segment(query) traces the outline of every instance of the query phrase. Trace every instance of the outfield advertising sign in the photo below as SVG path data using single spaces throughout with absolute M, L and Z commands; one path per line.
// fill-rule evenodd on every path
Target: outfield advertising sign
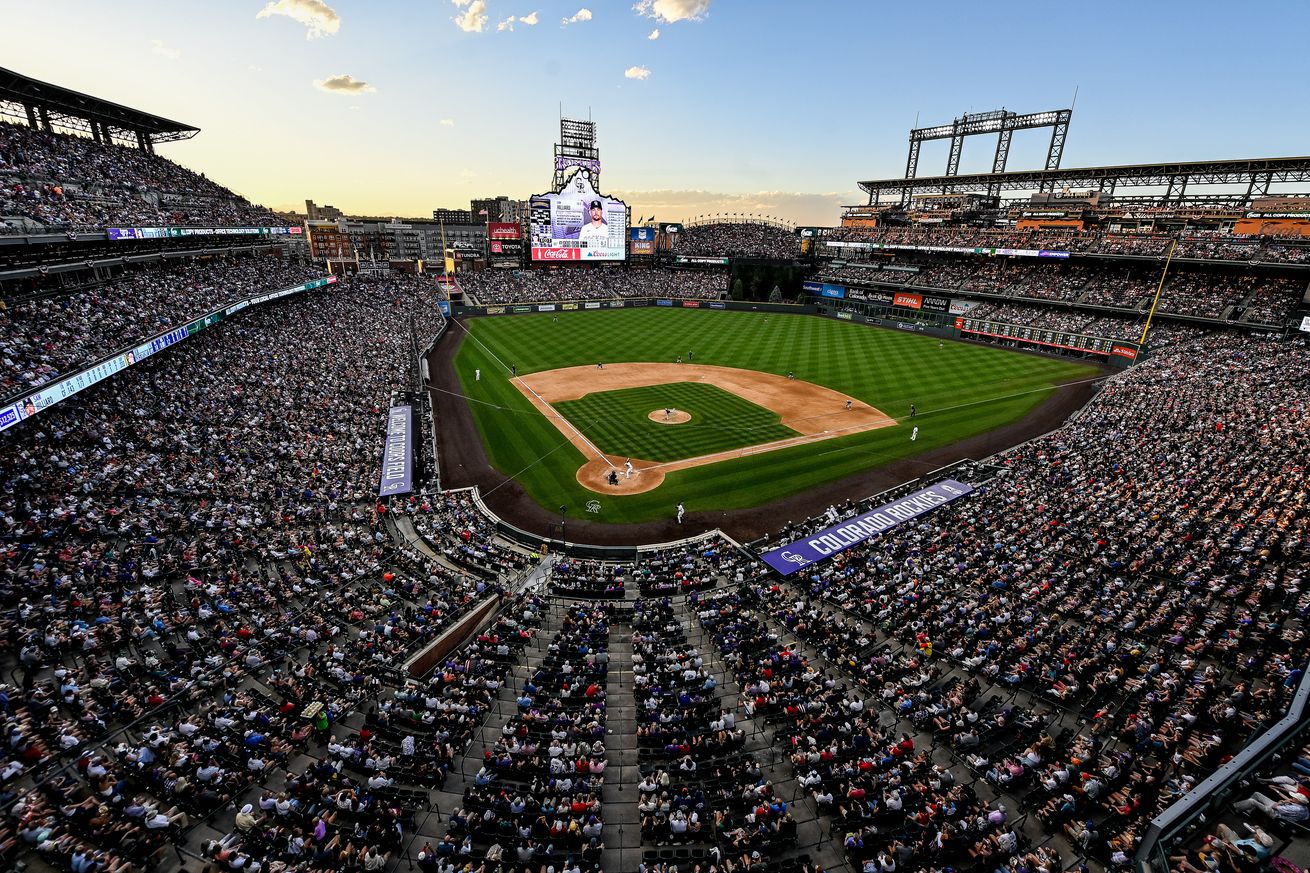
M 864 542 L 901 524 L 909 522 L 971 493 L 975 490 L 972 486 L 955 480 L 945 480 L 904 497 L 880 506 L 809 536 L 764 553 L 762 557 L 773 569 L 784 575 L 789 575 Z
M 826 283 L 823 283 L 820 290 L 821 296 L 829 298 L 844 298 L 846 295 L 846 289 L 844 286 Z

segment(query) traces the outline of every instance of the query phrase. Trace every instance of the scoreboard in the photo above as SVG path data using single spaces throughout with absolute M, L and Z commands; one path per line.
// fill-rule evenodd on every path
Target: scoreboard
M 1128 341 L 1088 335 L 1054 329 L 1012 324 L 968 317 L 956 317 L 954 326 L 962 332 L 1032 343 L 1040 345 L 1101 355 L 1112 355 L 1135 360 L 1138 352 L 1137 344 Z

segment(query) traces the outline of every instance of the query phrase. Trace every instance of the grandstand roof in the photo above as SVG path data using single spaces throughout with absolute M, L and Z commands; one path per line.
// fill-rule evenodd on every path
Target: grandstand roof
M 1062 188 L 1090 188 L 1112 192 L 1118 186 L 1168 186 L 1166 199 L 1183 198 L 1188 184 L 1248 184 L 1247 197 L 1267 194 L 1270 183 L 1310 182 L 1310 157 L 1289 157 L 1126 165 L 932 176 L 864 181 L 858 185 L 873 197 L 884 195 L 907 196 L 909 191 L 998 192 L 1004 190 L 1058 190 Z
M 24 106 L 44 109 L 51 123 L 78 129 L 87 129 L 89 121 L 119 130 L 142 134 L 154 142 L 174 141 L 191 138 L 199 132 L 198 128 L 25 76 L 4 68 L 0 68 L 0 102 L 20 103 Z

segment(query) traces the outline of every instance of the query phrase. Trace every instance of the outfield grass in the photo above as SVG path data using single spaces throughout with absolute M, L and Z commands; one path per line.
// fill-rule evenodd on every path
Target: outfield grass
M 471 319 L 454 365 L 492 463 L 545 507 L 567 506 L 569 515 L 618 524 L 667 517 L 680 500 L 691 511 L 750 507 L 995 429 L 1022 417 L 1047 397 L 1053 384 L 1099 374 L 1091 365 L 1024 354 L 987 346 L 947 341 L 941 349 L 936 338 L 811 316 L 739 312 L 647 308 L 630 310 L 561 312 L 557 321 L 545 314 Z M 807 379 L 863 401 L 900 420 L 901 425 L 669 474 L 660 489 L 630 496 L 597 495 L 576 482 L 576 471 L 587 459 L 508 381 L 511 364 L 520 374 L 604 362 L 689 360 L 694 352 L 694 363 L 735 367 Z M 918 441 L 911 444 L 907 419 L 911 402 L 917 406 Z M 600 517 L 585 514 L 585 504 L 594 499 L 602 503 Z M 474 381 L 474 369 L 482 369 L 482 381 Z
M 780 422 L 780 415 L 710 384 L 681 382 L 662 385 L 591 393 L 577 400 L 554 403 L 554 408 L 572 423 L 605 453 L 662 462 L 702 456 L 732 449 L 785 439 L 800 435 Z M 648 419 L 650 411 L 672 408 L 691 414 L 691 421 L 671 426 Z

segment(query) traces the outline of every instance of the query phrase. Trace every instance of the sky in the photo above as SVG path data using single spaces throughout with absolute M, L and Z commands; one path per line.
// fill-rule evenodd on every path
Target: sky
M 46 0 L 38 3 L 0 2 L 0 30 L 8 34 L 0 66 L 196 126 L 197 138 L 159 148 L 170 158 L 272 208 L 302 211 L 306 197 L 357 215 L 423 217 L 438 207 L 466 207 L 471 197 L 504 195 L 522 200 L 549 187 L 560 113 L 597 121 L 604 193 L 626 199 L 635 214 L 672 222 L 710 213 L 753 213 L 805 224 L 834 224 L 843 205 L 865 202 L 857 181 L 903 176 L 910 127 L 946 123 L 961 114 L 1003 108 L 1028 113 L 1075 105 L 1063 166 L 1296 155 L 1310 153 L 1310 115 L 1304 112 L 1304 54 L 1310 32 L 1310 9 L 1304 1 L 1236 3 L 1201 0 L 892 3 L 879 0 L 367 0 Z M 1021 170 L 1042 165 L 1050 131 L 1016 133 L 1008 167 Z M 989 170 L 996 140 L 980 137 L 967 141 L 960 172 Z M 948 143 L 924 145 L 919 175 L 944 172 Z

